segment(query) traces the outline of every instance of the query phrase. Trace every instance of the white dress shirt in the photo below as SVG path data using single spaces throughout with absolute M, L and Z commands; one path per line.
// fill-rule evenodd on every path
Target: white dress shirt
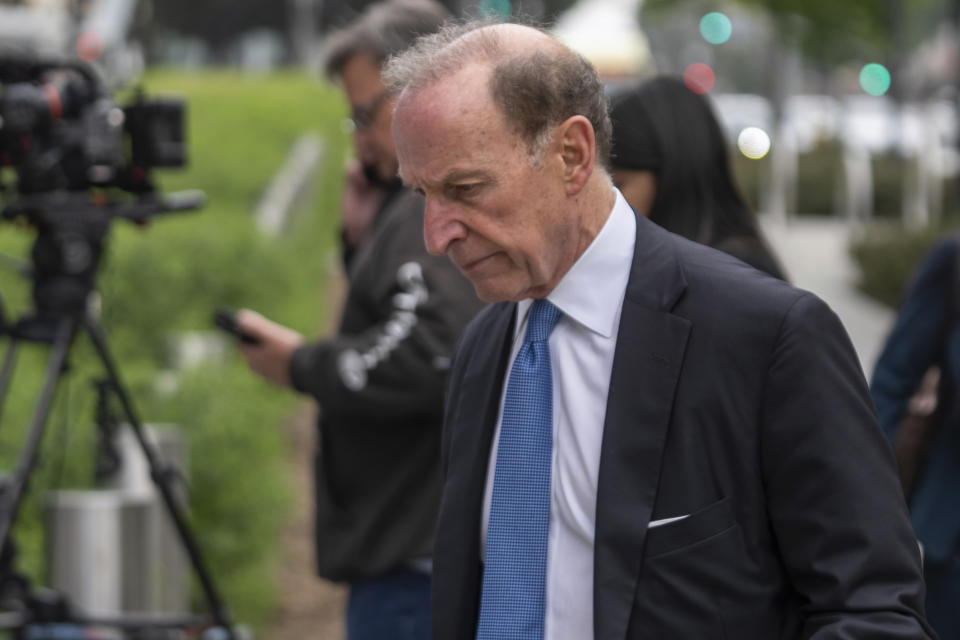
M 617 190 L 615 204 L 599 234 L 547 298 L 563 312 L 549 339 L 553 378 L 553 448 L 547 570 L 545 640 L 584 640 L 593 637 L 593 557 L 597 487 L 604 419 L 621 311 L 635 246 L 636 221 L 632 210 Z M 504 381 L 484 496 L 481 545 L 485 547 L 507 375 Z M 516 325 L 508 373 L 525 336 L 527 319 L 532 299 L 518 303 Z

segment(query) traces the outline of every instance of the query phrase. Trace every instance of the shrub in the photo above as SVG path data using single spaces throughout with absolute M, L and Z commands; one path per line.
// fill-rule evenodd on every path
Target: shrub
M 863 292 L 880 302 L 892 308 L 898 307 L 905 288 L 914 269 L 923 256 L 932 246 L 955 222 L 946 223 L 921 230 L 910 231 L 897 224 L 876 225 L 851 243 L 851 255 L 859 267 L 860 275 L 858 286 Z

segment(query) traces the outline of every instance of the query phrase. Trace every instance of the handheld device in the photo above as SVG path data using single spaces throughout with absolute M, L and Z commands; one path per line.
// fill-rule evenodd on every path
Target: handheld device
M 241 330 L 236 321 L 236 314 L 234 310 L 225 307 L 221 307 L 215 310 L 214 317 L 214 324 L 222 330 L 232 335 L 242 342 L 248 344 L 260 344 L 259 339 Z

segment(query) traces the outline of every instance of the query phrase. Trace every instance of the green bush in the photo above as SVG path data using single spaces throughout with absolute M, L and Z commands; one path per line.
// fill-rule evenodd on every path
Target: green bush
M 838 144 L 824 141 L 808 152 L 798 154 L 797 161 L 796 212 L 805 215 L 833 215 L 837 190 L 842 188 L 842 168 L 841 151 Z M 730 149 L 732 170 L 745 198 L 754 211 L 761 211 L 772 174 L 772 154 L 768 154 L 760 159 L 749 159 L 737 150 L 735 146 Z
M 164 191 L 201 187 L 209 199 L 202 211 L 160 217 L 143 230 L 122 222 L 114 224 L 101 270 L 102 320 L 115 359 L 145 422 L 172 422 L 181 425 L 189 447 L 191 517 L 201 548 L 235 618 L 256 627 L 264 621 L 275 603 L 271 574 L 278 535 L 289 500 L 282 425 L 298 402 L 293 393 L 275 390 L 251 374 L 237 355 L 184 372 L 172 393 L 158 391 L 157 375 L 168 363 L 166 344 L 181 331 L 212 330 L 211 315 L 215 306 L 250 306 L 302 332 L 313 333 L 323 322 L 324 279 L 331 261 L 346 140 L 338 124 L 346 111 L 339 93 L 298 72 L 248 76 L 230 72 L 158 72 L 147 75 L 148 94 L 178 93 L 188 100 L 190 168 L 182 172 L 163 172 L 158 179 Z M 15 532 L 21 550 L 20 567 L 43 583 L 42 494 L 51 488 L 91 486 L 93 463 L 93 399 L 87 381 L 101 373 L 87 341 L 79 340 L 71 355 L 72 364 L 49 422 L 38 469 Z M 251 213 L 296 138 L 307 132 L 320 133 L 325 146 L 313 200 L 287 233 L 277 238 L 260 236 Z M 24 348 L 0 428 L 0 469 L 13 468 L 45 366 L 43 348 Z M 29 282 L 5 270 L 0 272 L 0 290 L 12 316 L 29 311 Z M 25 258 L 33 235 L 7 226 L 0 233 L 0 253 Z
M 797 165 L 796 212 L 803 215 L 831 215 L 835 213 L 837 193 L 843 188 L 842 150 L 838 142 L 824 140 L 815 145 L 810 151 L 798 154 Z
M 894 308 L 899 306 L 903 292 L 916 265 L 937 240 L 945 233 L 954 222 L 911 232 L 896 224 L 875 226 L 851 243 L 851 255 L 859 267 L 860 275 L 858 286 L 863 292 L 880 302 Z
M 904 177 L 907 171 L 914 171 L 909 162 L 894 151 L 872 156 L 871 163 L 873 174 L 874 208 L 874 217 L 879 218 L 898 219 L 902 216 L 903 208 L 903 197 Z

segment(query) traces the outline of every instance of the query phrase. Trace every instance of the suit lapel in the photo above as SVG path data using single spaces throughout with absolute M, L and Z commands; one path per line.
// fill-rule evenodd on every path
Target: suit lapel
M 436 557 L 457 565 L 442 567 L 443 574 L 435 573 L 435 588 L 450 589 L 449 594 L 458 594 L 448 602 L 459 610 L 434 614 L 442 619 L 457 621 L 455 629 L 446 629 L 443 638 L 470 638 L 474 637 L 478 612 L 480 580 L 480 533 L 483 495 L 486 482 L 489 457 L 497 416 L 506 363 L 509 355 L 516 304 L 501 304 L 491 310 L 492 318 L 479 330 L 481 343 L 489 344 L 488 348 L 473 348 L 457 396 L 458 406 L 452 415 L 451 438 L 444 501 L 438 526 L 437 545 L 450 543 L 451 549 L 437 549 Z
M 690 328 L 688 320 L 669 313 L 686 286 L 670 235 L 638 215 L 636 249 L 623 307 L 611 378 L 603 437 L 597 499 L 594 582 L 594 620 L 595 640 L 621 640 L 626 636 L 640 571 L 647 528 L 655 501 L 663 451 L 675 392 Z

